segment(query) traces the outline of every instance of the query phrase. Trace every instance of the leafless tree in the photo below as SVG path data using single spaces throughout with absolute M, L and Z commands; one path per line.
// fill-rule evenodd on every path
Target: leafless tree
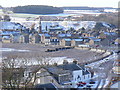
M 48 66 L 50 62 L 49 63 L 49 59 L 46 59 L 42 57 L 42 58 L 38 55 L 39 56 L 35 56 L 32 58 L 27 58 L 23 57 L 21 58 L 17 56 L 15 56 L 7 57 L 7 58 L 3 60 L 2 71 L 2 76 L 3 88 L 21 88 L 21 87 L 25 88 L 34 86 L 34 84 L 37 78 L 37 73 L 40 69 L 46 67 L 44 66 Z M 36 62 L 34 65 L 33 62 Z

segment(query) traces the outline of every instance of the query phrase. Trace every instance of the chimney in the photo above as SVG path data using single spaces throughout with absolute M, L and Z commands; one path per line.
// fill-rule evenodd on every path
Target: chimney
M 76 64 L 78 63 L 77 60 L 73 60 L 73 63 Z
M 63 64 L 68 64 L 68 62 L 69 61 L 65 60 L 64 59 Z

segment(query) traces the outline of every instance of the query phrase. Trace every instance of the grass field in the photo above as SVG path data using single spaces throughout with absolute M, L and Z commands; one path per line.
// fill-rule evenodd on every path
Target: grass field
M 25 18 L 30 17 L 34 18 L 39 16 L 41 15 L 31 14 L 23 14 L 17 13 L 13 13 L 9 15 L 13 17 Z

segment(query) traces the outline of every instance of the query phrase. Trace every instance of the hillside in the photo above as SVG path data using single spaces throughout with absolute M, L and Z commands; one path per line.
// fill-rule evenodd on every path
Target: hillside
M 55 22 L 47 21 L 43 21 L 42 24 L 42 30 L 44 31 L 46 28 L 46 24 L 48 28 L 48 30 L 51 26 L 59 26 L 61 28 L 63 28 L 63 30 L 69 30 L 71 27 L 75 29 L 76 30 L 78 30 L 84 27 L 85 29 L 89 30 L 90 29 L 94 29 L 99 30 L 103 28 L 107 28 L 111 29 L 115 28 L 115 26 L 111 24 L 104 22 L 90 21 L 53 21 Z M 58 27 L 56 27 L 54 27 L 56 28 Z
M 23 13 L 36 14 L 56 14 L 63 13 L 63 10 L 60 8 L 55 7 L 51 6 L 39 5 L 29 5 L 25 6 L 21 6 L 13 7 L 12 10 L 14 13 Z

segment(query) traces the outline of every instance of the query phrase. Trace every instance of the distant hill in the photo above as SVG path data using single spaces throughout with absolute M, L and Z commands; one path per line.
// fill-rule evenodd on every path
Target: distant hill
M 26 6 L 21 6 L 13 7 L 12 10 L 14 13 L 23 13 L 36 14 L 56 14 L 63 13 L 63 10 L 60 8 L 51 6 L 39 5 L 28 5 Z

